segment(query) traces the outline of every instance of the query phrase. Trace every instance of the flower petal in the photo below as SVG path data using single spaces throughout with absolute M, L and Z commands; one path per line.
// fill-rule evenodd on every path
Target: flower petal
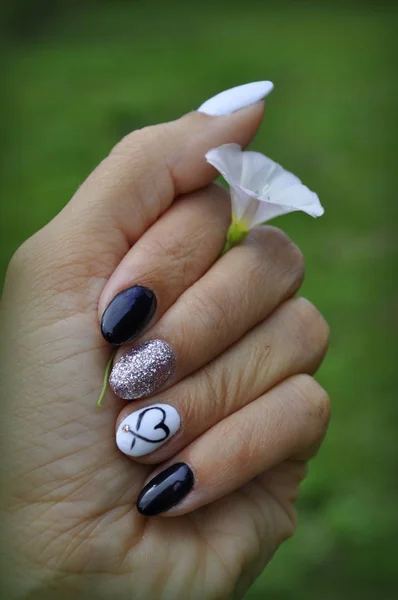
M 239 186 L 241 195 L 252 196 L 252 201 L 257 203 L 257 210 L 250 220 L 250 227 L 264 223 L 278 216 L 296 211 L 302 211 L 314 217 L 318 217 L 325 213 L 317 195 L 302 184 L 297 184 L 289 187 L 278 194 L 278 202 L 272 202 L 272 191 L 269 196 L 258 199 L 258 196 L 243 187 Z
M 242 222 L 242 224 L 248 231 L 256 224 L 255 220 L 258 209 L 262 203 L 257 198 L 255 194 L 236 184 L 235 186 L 230 187 L 232 210 L 233 219 Z
M 232 208 L 235 219 L 243 221 L 250 227 L 263 223 L 277 216 L 291 212 L 301 210 L 314 217 L 321 216 L 324 212 L 317 195 L 301 183 L 300 179 L 269 158 L 259 152 L 247 151 L 243 152 L 238 144 L 226 144 L 209 151 L 206 155 L 206 160 L 220 172 L 231 187 Z
M 231 186 L 237 183 L 242 183 L 241 179 L 242 175 L 243 159 L 244 154 L 239 145 L 235 143 L 226 144 L 208 151 L 205 156 L 206 160 L 211 164 L 222 174 L 224 178 Z
M 312 192 L 309 188 L 302 184 L 297 184 L 283 190 L 278 195 L 278 202 L 281 205 L 290 206 L 294 208 L 294 210 L 300 210 L 308 214 L 313 217 L 318 217 L 324 215 L 324 210 L 316 193 Z
M 274 203 L 264 199 L 258 199 L 258 196 L 252 193 L 248 190 L 240 186 L 240 195 L 245 194 L 246 198 L 251 196 L 251 202 L 247 201 L 247 206 L 245 211 L 243 217 L 248 223 L 251 228 L 266 222 L 276 217 L 296 210 L 295 208 Z M 232 197 L 235 192 L 231 192 Z
M 251 190 L 260 196 L 265 182 L 269 182 L 274 175 L 276 169 L 279 165 L 261 153 L 252 151 L 241 152 L 243 165 L 241 177 L 239 184 L 246 188 Z
M 244 154 L 238 144 L 224 144 L 217 148 L 212 149 L 206 153 L 205 158 L 211 164 L 220 172 L 231 188 L 232 212 L 237 220 L 241 220 L 247 206 L 247 203 L 251 201 L 247 194 L 237 187 L 241 180 L 243 164 L 243 158 Z

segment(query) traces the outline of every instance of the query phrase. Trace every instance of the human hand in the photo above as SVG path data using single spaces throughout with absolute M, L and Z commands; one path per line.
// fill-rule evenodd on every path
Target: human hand
M 308 461 L 316 452 L 329 420 L 328 396 L 311 377 L 326 350 L 328 331 L 324 320 L 309 302 L 293 297 L 303 278 L 303 261 L 299 251 L 282 232 L 270 227 L 256 230 L 219 260 L 230 218 L 229 200 L 225 191 L 210 182 L 217 175 L 203 157 L 209 148 L 233 141 L 246 146 L 261 123 L 264 105 L 258 103 L 221 117 L 192 112 L 178 121 L 134 132 L 122 141 L 91 175 L 60 214 L 18 250 L 7 273 L 2 309 L 2 377 L 3 394 L 2 445 L 2 561 L 4 598 L 57 599 L 81 598 L 202 599 L 241 597 L 282 541 L 293 533 L 295 525 L 294 501 Z M 102 409 L 95 405 L 110 348 L 101 335 L 98 321 L 116 293 L 140 284 L 154 291 L 158 303 L 147 307 L 147 316 L 128 324 L 135 329 L 134 345 L 160 338 L 172 348 L 168 381 L 154 380 L 160 387 L 146 390 L 153 396 L 126 405 L 108 389 Z M 138 420 L 132 413 L 159 404 L 166 407 L 166 424 L 172 421 L 165 443 L 149 454 L 139 438 L 133 451 L 125 442 Z M 165 496 L 152 490 L 140 497 L 140 511 L 149 514 L 163 509 L 162 517 L 144 516 L 133 507 L 146 481 L 178 462 L 186 482 Z M 121 394 L 118 361 L 126 349 L 118 350 L 113 384 Z M 119 445 L 135 460 L 122 455 L 115 445 L 115 421 Z M 128 392 L 143 382 L 128 381 Z M 116 319 L 112 307 L 107 317 Z

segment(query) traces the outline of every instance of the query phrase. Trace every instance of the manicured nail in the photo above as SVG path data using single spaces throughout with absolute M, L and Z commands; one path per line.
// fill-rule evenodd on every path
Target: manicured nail
M 192 489 L 194 485 L 194 476 L 192 471 L 186 463 L 176 463 L 163 471 L 153 478 L 142 490 L 137 500 L 137 508 L 140 513 L 146 516 L 153 516 L 165 512 L 179 503 Z
M 110 344 L 119 345 L 130 341 L 135 337 L 149 324 L 156 310 L 157 302 L 154 292 L 147 287 L 136 285 L 121 292 L 115 296 L 106 309 L 103 314 L 101 324 L 101 333 Z
M 155 339 L 133 347 L 126 351 L 114 365 L 109 378 L 110 385 L 115 393 L 120 397 L 126 400 L 132 400 L 149 396 L 165 384 L 175 371 L 176 361 L 176 356 L 171 346 L 164 341 Z
M 178 413 L 173 406 L 165 404 L 156 404 L 132 413 L 121 422 L 116 434 L 116 442 L 119 449 L 128 456 L 137 457 L 146 455 L 154 451 L 165 443 L 177 432 L 180 427 L 180 418 Z
M 198 109 L 198 111 L 209 115 L 216 116 L 226 115 L 251 105 L 265 98 L 273 89 L 273 83 L 269 81 L 260 81 L 246 84 L 229 89 L 220 93 L 203 103 Z

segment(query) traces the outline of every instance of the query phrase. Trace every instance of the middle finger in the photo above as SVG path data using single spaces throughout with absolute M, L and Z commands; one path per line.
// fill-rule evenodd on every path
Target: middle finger
M 304 274 L 303 258 L 299 250 L 283 232 L 272 227 L 262 227 L 252 231 L 244 241 L 226 254 L 200 279 L 187 289 L 143 339 L 139 345 L 118 351 L 110 377 L 110 384 L 116 394 L 127 401 L 149 396 L 163 388 L 169 387 L 209 362 L 238 340 L 249 330 L 267 317 L 280 304 L 296 292 L 300 285 Z

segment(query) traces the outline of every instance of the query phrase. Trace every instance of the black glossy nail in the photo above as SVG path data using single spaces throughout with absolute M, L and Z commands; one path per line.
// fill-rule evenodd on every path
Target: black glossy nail
M 101 324 L 101 332 L 105 339 L 110 343 L 114 345 L 120 345 L 130 341 L 140 333 L 150 322 L 156 310 L 157 302 L 154 292 L 146 287 L 137 285 L 121 292 L 115 296 L 106 309 L 103 314 Z
M 137 508 L 140 513 L 146 516 L 153 516 L 165 512 L 176 505 L 192 490 L 194 483 L 194 478 L 193 473 L 189 466 L 185 463 L 176 463 L 163 471 L 153 478 L 142 490 L 137 500 Z

